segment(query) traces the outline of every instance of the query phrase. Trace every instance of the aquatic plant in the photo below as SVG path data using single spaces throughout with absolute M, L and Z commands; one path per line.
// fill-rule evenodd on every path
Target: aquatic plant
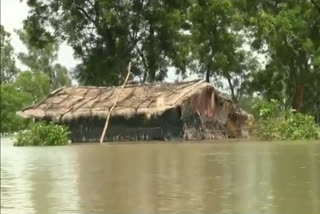
M 283 108 L 279 102 L 272 100 L 271 102 L 261 103 L 254 107 L 259 113 L 259 117 L 257 121 L 257 128 L 256 133 L 259 138 L 264 139 L 271 140 L 275 139 L 282 140 L 288 140 L 311 139 L 318 139 L 320 138 L 319 134 L 320 128 L 316 122 L 314 117 L 306 114 L 296 112 L 292 109 L 287 109 Z
M 30 129 L 23 131 L 19 132 L 14 143 L 15 146 L 36 146 L 57 145 L 63 145 L 68 144 L 70 131 L 69 131 L 68 127 L 61 125 L 50 123 L 39 122 L 33 124 Z

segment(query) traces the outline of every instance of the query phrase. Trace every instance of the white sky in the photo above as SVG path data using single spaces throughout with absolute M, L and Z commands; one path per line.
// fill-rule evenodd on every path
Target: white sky
M 18 0 L 1 0 L 1 23 L 5 28 L 11 35 L 11 43 L 15 50 L 15 54 L 21 52 L 25 52 L 27 51 L 17 35 L 14 31 L 23 27 L 23 20 L 27 18 L 28 14 L 28 7 L 25 1 L 21 2 Z M 58 62 L 63 65 L 67 67 L 69 70 L 75 67 L 78 62 L 74 59 L 73 55 L 73 51 L 71 47 L 65 44 L 61 44 L 58 56 Z

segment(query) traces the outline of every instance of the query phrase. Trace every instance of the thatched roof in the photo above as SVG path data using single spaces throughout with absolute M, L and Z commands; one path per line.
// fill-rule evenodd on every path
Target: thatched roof
M 76 87 L 64 87 L 54 91 L 44 100 L 38 104 L 26 108 L 17 114 L 25 118 L 39 118 L 37 119 L 49 118 L 53 120 L 69 120 L 81 117 L 97 116 L 99 117 L 106 118 L 120 91 L 120 87 L 102 87 L 80 86 Z M 137 114 L 142 114 L 149 116 L 156 114 L 160 114 L 169 109 L 171 109 L 181 105 L 186 100 L 206 88 L 215 88 L 210 84 L 200 80 L 196 81 L 179 83 L 173 83 L 146 85 L 129 85 L 124 88 L 115 109 L 113 110 L 112 115 L 130 117 Z

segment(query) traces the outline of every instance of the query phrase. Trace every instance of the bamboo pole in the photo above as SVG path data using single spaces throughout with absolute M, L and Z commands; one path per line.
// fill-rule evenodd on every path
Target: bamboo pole
M 119 94 L 118 94 L 116 99 L 112 107 L 110 108 L 108 116 L 106 120 L 104 128 L 100 139 L 100 143 L 102 144 L 106 133 L 106 131 L 108 127 L 109 122 L 111 114 L 113 110 L 116 106 L 117 102 L 118 102 L 122 92 L 129 78 L 130 74 L 131 66 L 131 61 L 128 66 L 128 72 L 125 80 L 122 86 L 121 87 Z

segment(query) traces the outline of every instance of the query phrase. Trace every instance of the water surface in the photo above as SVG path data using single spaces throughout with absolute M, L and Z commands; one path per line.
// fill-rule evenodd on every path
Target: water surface
M 320 214 L 320 143 L 265 143 L 259 142 L 243 143 L 222 143 L 210 144 L 206 143 L 160 144 L 132 144 L 110 145 L 87 144 L 52 147 L 13 147 L 11 141 L 7 138 L 1 138 L 1 214 L 26 214 L 30 213 L 49 214 L 70 214 L 74 213 L 93 214 L 107 213 L 118 214 L 158 213 L 253 214 Z

